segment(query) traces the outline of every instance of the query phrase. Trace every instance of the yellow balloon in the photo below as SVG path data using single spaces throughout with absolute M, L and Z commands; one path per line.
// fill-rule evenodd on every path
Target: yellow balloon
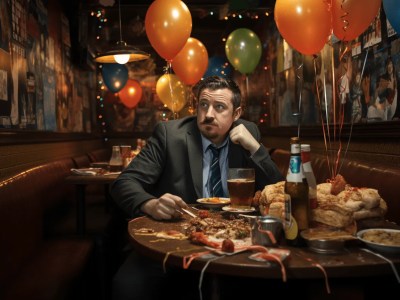
M 187 101 L 186 92 L 186 88 L 184 84 L 176 75 L 170 74 L 165 74 L 159 78 L 156 84 L 156 92 L 161 101 L 174 113 L 179 112 L 185 105 Z

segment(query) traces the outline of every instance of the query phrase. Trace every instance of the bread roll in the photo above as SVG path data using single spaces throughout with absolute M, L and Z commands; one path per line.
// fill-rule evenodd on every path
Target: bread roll
M 368 188 L 360 188 L 359 191 L 360 192 L 362 196 L 362 200 L 366 209 L 369 209 L 374 208 L 380 205 L 380 202 L 381 198 L 377 190 L 376 189 Z
M 363 208 L 364 206 L 361 193 L 356 190 L 352 189 L 348 190 L 341 191 L 337 196 L 339 200 L 339 201 L 345 208 L 350 210 L 354 212 L 359 210 Z
M 314 221 L 338 228 L 343 228 L 349 226 L 353 221 L 352 215 L 351 214 L 347 214 L 345 215 L 333 210 L 329 210 L 320 208 L 316 208 L 311 211 L 311 219 Z

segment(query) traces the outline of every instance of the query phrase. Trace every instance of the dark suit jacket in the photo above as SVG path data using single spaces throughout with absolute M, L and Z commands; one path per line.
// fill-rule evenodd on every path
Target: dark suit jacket
M 157 124 L 153 133 L 147 144 L 110 187 L 110 191 L 113 198 L 123 210 L 131 216 L 135 216 L 143 202 L 153 198 L 157 198 L 165 193 L 170 193 L 179 196 L 188 203 L 195 203 L 196 199 L 202 198 L 202 149 L 201 136 L 196 121 L 196 117 L 192 116 Z M 228 151 L 229 167 L 250 167 L 256 169 L 256 189 L 263 189 L 266 184 L 271 184 L 283 179 L 277 167 L 272 161 L 267 150 L 263 145 L 251 158 L 249 152 L 239 145 L 230 142 Z M 237 124 L 243 124 L 259 142 L 261 137 L 258 127 L 254 123 L 239 119 Z

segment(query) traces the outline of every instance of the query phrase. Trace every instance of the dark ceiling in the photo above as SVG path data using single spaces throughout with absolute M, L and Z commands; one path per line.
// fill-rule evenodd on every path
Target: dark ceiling
M 261 21 L 251 17 L 256 15 L 265 16 L 265 12 L 272 13 L 276 0 L 184 0 L 190 11 L 192 19 L 192 29 L 191 36 L 201 41 L 207 49 L 209 56 L 224 54 L 224 44 L 222 38 L 227 36 L 238 27 L 254 28 Z M 104 50 L 108 46 L 114 45 L 120 40 L 118 0 L 61 0 L 72 24 L 71 29 L 72 34 L 87 35 L 87 44 L 94 53 Z M 164 61 L 154 50 L 147 39 L 144 22 L 147 11 L 153 0 L 121 0 L 121 17 L 122 39 L 127 43 L 151 54 L 158 67 L 165 65 Z M 90 16 L 90 12 L 101 9 L 109 22 L 103 24 L 99 24 L 98 18 Z M 232 13 L 241 13 L 243 18 L 233 18 Z M 224 20 L 225 15 L 229 16 L 228 20 Z M 104 25 L 100 30 L 98 25 Z M 79 11 L 78 16 L 75 11 Z M 98 35 L 100 39 L 96 39 Z

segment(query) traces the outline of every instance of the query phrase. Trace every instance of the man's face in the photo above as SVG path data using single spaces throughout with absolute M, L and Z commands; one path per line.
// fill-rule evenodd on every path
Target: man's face
M 215 144 L 218 145 L 224 140 L 232 126 L 232 123 L 240 117 L 241 111 L 240 107 L 233 111 L 232 92 L 227 89 L 212 90 L 204 89 L 199 96 L 199 101 L 197 111 L 197 124 L 201 133 L 207 138 Z

